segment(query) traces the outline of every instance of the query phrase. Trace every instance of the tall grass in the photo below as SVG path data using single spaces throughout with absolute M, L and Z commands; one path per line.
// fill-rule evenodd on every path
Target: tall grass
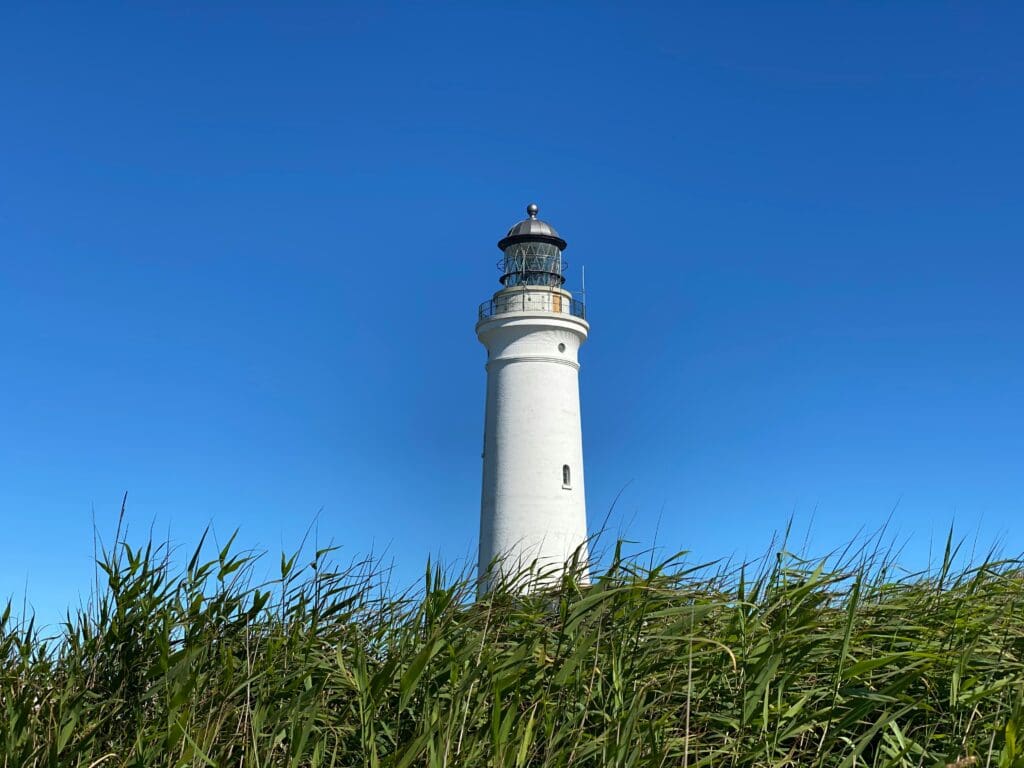
M 474 579 L 428 565 L 422 583 L 407 593 L 393 591 L 373 561 L 333 567 L 330 550 L 282 558 L 271 582 L 256 578 L 267 561 L 228 545 L 217 551 L 201 544 L 186 563 L 152 542 L 136 548 L 122 537 L 99 557 L 100 585 L 89 604 L 69 615 L 53 638 L 4 611 L 0 623 L 0 763 L 4 766 L 535 766 L 1024 766 L 1024 572 L 1016 559 L 955 568 L 953 547 L 935 571 L 899 576 L 883 554 L 857 554 L 819 564 L 784 552 L 755 564 L 691 566 L 678 557 L 646 566 L 614 550 L 607 568 L 582 590 L 569 577 L 556 589 L 524 597 L 502 588 L 476 601 Z

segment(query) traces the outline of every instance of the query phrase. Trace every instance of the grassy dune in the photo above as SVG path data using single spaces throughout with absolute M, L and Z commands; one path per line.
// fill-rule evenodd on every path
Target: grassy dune
M 201 548 L 187 562 L 152 544 L 136 549 L 120 540 L 101 556 L 98 588 L 89 605 L 69 615 L 63 627 L 44 633 L 5 612 L 0 630 L 0 764 L 7 766 L 800 766 L 1024 766 L 1024 577 L 1020 560 L 1002 560 L 954 569 L 954 551 L 933 572 L 905 575 L 890 566 L 883 555 L 861 551 L 820 564 L 783 553 L 756 564 L 688 566 L 678 557 L 653 566 L 612 554 L 608 568 L 582 591 L 569 580 L 552 592 L 521 599 L 503 589 L 476 603 L 473 581 L 430 567 L 414 592 L 394 593 L 372 562 L 333 567 L 329 550 L 307 557 L 283 557 L 271 583 L 256 580 L 269 564 L 255 554 Z

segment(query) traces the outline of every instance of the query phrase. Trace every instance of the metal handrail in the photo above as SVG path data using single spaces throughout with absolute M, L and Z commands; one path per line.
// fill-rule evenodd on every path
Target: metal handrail
M 558 265 L 561 271 L 556 271 L 557 274 L 564 274 L 570 264 L 569 260 L 562 256 L 557 258 L 548 256 L 519 256 L 512 258 L 506 256 L 497 260 L 496 265 L 497 271 L 505 274 L 508 270 L 505 268 L 511 263 L 521 265 L 519 270 L 512 270 L 517 272 L 530 271 L 548 272 L 553 270 L 536 269 L 536 262 L 541 260 L 546 259 L 551 263 Z M 527 267 L 530 259 L 535 260 L 533 270 Z
M 586 319 L 586 308 L 583 301 L 568 298 L 561 294 L 541 292 L 525 292 L 506 295 L 480 303 L 478 311 L 478 318 L 482 319 L 510 312 L 525 311 L 535 311 L 570 314 L 581 319 Z M 551 300 L 543 301 L 539 307 L 535 299 L 550 296 Z M 557 303 L 561 309 L 554 308 Z

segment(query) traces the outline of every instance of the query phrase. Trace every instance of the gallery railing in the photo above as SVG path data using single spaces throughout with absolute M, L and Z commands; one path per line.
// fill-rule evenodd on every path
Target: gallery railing
M 584 319 L 586 318 L 586 307 L 582 301 L 568 298 L 561 294 L 553 292 L 535 291 L 512 293 L 483 302 L 479 307 L 478 318 L 482 319 L 511 312 L 534 311 L 565 313 Z

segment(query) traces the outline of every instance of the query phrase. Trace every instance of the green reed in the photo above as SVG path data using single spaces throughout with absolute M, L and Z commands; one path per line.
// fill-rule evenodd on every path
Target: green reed
M 958 567 L 951 542 L 938 569 L 900 575 L 885 553 L 864 551 L 817 562 L 782 551 L 758 563 L 692 565 L 679 556 L 644 565 L 617 546 L 587 587 L 568 575 L 558 587 L 524 597 L 501 588 L 477 601 L 475 578 L 428 565 L 421 585 L 397 592 L 373 560 L 337 566 L 331 549 L 281 558 L 270 581 L 258 578 L 269 562 L 258 554 L 201 544 L 185 563 L 152 541 L 135 548 L 122 536 L 98 557 L 99 586 L 88 605 L 69 613 L 58 631 L 43 632 L 30 621 L 13 619 L 10 604 L 0 616 L 0 766 L 373 766 L 717 766 L 992 766 L 1024 768 L 1024 571 L 1019 560 L 1002 559 Z

